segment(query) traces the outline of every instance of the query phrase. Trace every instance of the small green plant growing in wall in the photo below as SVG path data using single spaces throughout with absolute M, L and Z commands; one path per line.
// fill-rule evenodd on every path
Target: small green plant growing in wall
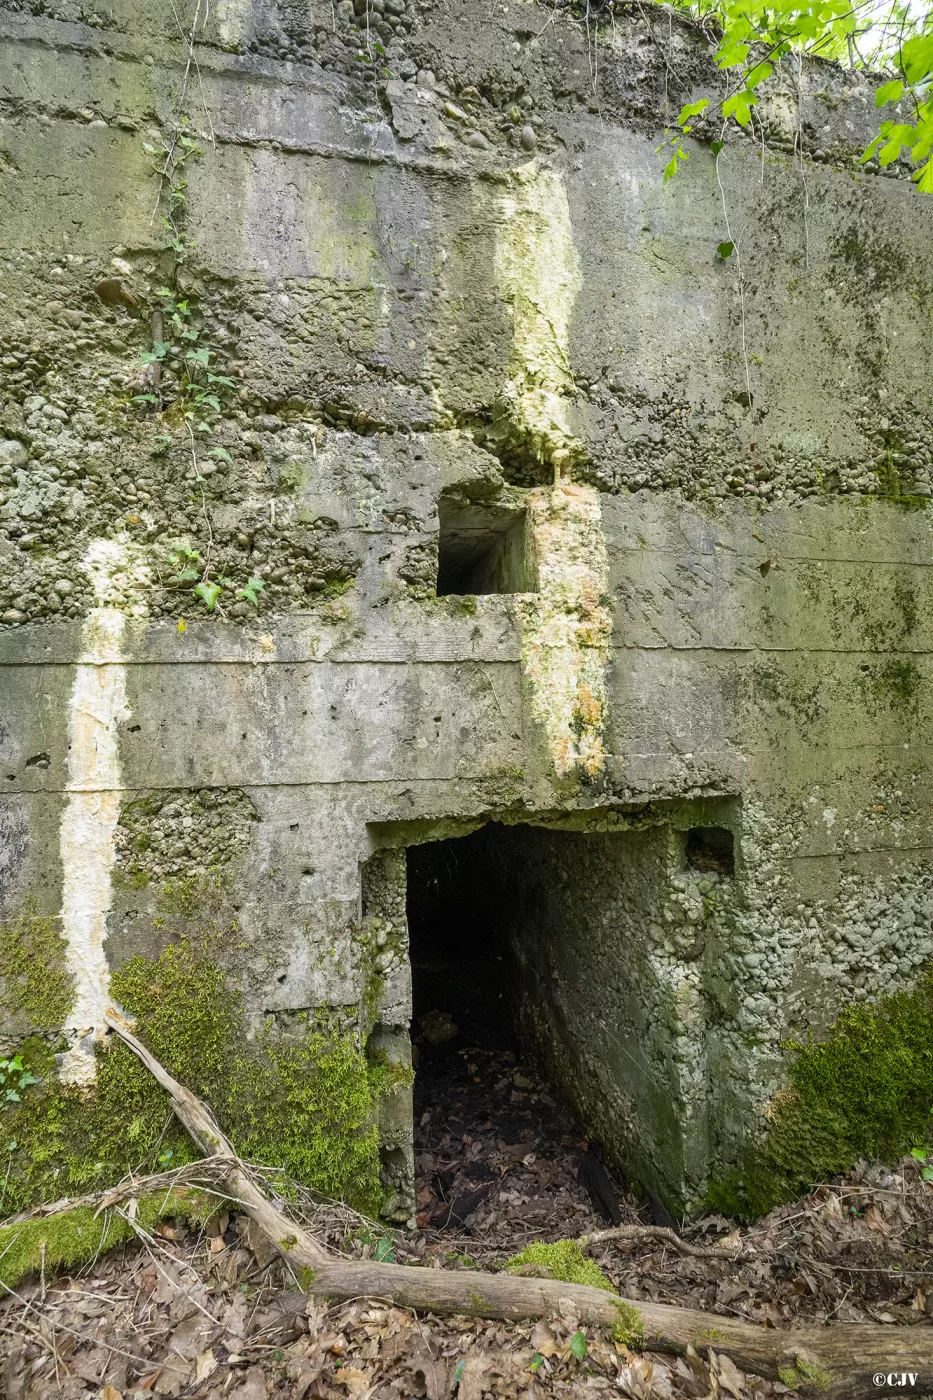
M 161 305 L 152 318 L 153 333 L 151 346 L 139 354 L 139 363 L 144 372 L 145 386 L 132 397 L 132 402 L 161 410 L 172 407 L 190 433 L 211 434 L 236 385 L 231 376 L 218 372 L 219 351 L 204 342 L 204 313 L 192 300 L 179 289 L 179 274 L 195 245 L 185 234 L 185 218 L 188 182 L 185 172 L 188 163 L 203 156 L 202 148 L 187 131 L 187 119 L 183 116 L 173 134 L 163 137 L 161 151 L 150 142 L 143 141 L 145 153 L 157 157 L 152 167 L 159 180 L 161 220 L 168 236 L 163 251 L 171 256 L 171 270 L 168 282 L 156 291 Z M 211 455 L 229 461 L 227 450 L 219 446 L 211 449 Z
M 39 1082 L 38 1077 L 30 1072 L 24 1065 L 20 1053 L 9 1059 L 0 1058 L 0 1111 L 4 1110 L 11 1104 L 22 1102 L 22 1093 L 28 1086 Z
M 213 419 L 222 413 L 223 401 L 235 387 L 234 380 L 227 375 L 215 373 L 210 363 L 217 358 L 217 351 L 199 342 L 202 332 L 197 315 L 188 298 L 180 298 L 167 286 L 159 290 L 163 328 L 171 332 L 171 339 L 153 339 L 152 348 L 140 353 L 139 362 L 142 366 L 158 365 L 161 371 L 171 373 L 178 408 L 184 421 L 202 433 L 213 433 Z M 133 402 L 162 405 L 162 396 L 149 391 L 134 395 Z M 213 447 L 210 454 L 229 460 L 229 454 L 221 447 Z
M 236 581 L 221 573 L 212 579 L 210 575 L 210 560 L 203 558 L 200 551 L 181 544 L 168 555 L 168 564 L 176 570 L 170 581 L 175 586 L 191 590 L 192 594 L 203 603 L 208 612 L 215 612 L 226 590 L 232 592 L 235 600 L 248 602 L 255 610 L 259 610 L 260 596 L 265 587 L 263 579 L 257 575 L 251 576 L 243 587 L 237 587 Z

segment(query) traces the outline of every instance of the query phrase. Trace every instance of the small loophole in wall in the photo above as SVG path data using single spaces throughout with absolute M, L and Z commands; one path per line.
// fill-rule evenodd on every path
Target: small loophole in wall
M 686 838 L 686 861 L 689 868 L 696 871 L 713 872 L 723 875 L 731 876 L 735 873 L 734 835 L 730 829 L 722 827 L 699 827 L 688 830 Z
M 455 502 L 442 498 L 439 503 L 439 546 L 437 596 L 523 593 L 537 590 L 536 572 L 528 535 L 526 515 L 522 509 Z

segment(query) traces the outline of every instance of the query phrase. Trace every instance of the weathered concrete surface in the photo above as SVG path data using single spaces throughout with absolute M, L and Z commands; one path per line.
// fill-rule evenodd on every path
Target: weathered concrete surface
M 31 899 L 60 925 L 70 966 L 89 969 L 66 1030 L 93 1036 L 106 972 L 199 928 L 197 899 L 166 923 L 165 903 L 178 883 L 217 879 L 238 931 L 216 953 L 255 1022 L 325 1006 L 357 1011 L 354 1034 L 404 1066 L 408 1015 L 402 877 L 360 876 L 375 855 L 493 818 L 575 826 L 572 844 L 515 843 L 528 881 L 553 858 L 567 882 L 564 921 L 581 918 L 581 968 L 607 988 L 602 1024 L 643 1040 L 632 1062 L 581 1021 L 577 993 L 554 990 L 554 1069 L 611 1152 L 633 1156 L 674 1195 L 692 1199 L 735 1160 L 786 1076 L 786 1036 L 826 1028 L 843 1006 L 909 988 L 932 953 L 929 750 L 931 409 L 927 322 L 933 263 L 927 211 L 908 182 L 855 168 L 873 110 L 869 85 L 828 68 L 776 75 L 762 102 L 766 150 L 735 140 L 718 162 L 699 144 L 678 180 L 662 187 L 655 148 L 666 117 L 715 82 L 703 43 L 675 25 L 667 61 L 641 19 L 598 30 L 598 77 L 581 23 L 528 4 L 414 4 L 387 11 L 225 0 L 188 47 L 160 5 L 110 5 L 107 22 L 65 2 L 0 8 L 0 344 L 0 912 L 13 920 Z M 470 510 L 525 504 L 538 591 L 467 598 L 435 596 L 440 496 Z M 167 282 L 222 384 L 209 435 L 182 419 L 194 396 L 166 357 L 157 405 L 133 403 Z M 406 1215 L 410 1111 L 398 1086 L 380 1108 L 391 1214 Z M 182 257 L 166 246 L 156 166 L 182 128 L 202 147 L 183 167 Z M 736 873 L 711 883 L 685 867 L 683 832 L 693 824 L 729 826 L 736 836 Z M 78 724 L 90 671 L 107 705 L 80 721 L 98 734 L 79 780 Z M 96 612 L 121 619 L 107 655 L 88 646 Z M 622 989 L 611 990 L 618 931 L 631 925 Z M 727 215 L 742 261 L 716 257 Z M 196 580 L 220 580 L 215 612 L 193 593 Z

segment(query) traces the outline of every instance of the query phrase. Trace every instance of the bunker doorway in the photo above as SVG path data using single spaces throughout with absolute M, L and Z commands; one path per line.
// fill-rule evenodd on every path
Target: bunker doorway
M 456 1233 L 499 1234 L 508 1215 L 509 1190 L 521 1175 L 533 1188 L 545 1183 L 539 1202 L 552 1210 L 555 1187 L 574 1212 L 573 1228 L 581 1228 L 591 1208 L 576 1176 L 583 1130 L 550 1086 L 530 1047 L 523 1047 L 520 1026 L 523 975 L 508 876 L 507 829 L 494 824 L 472 834 L 407 849 L 407 913 L 412 981 L 412 1038 L 415 1064 L 414 1111 L 417 1220 L 424 1227 Z
M 413 1002 L 412 1038 L 425 1069 L 465 1046 L 519 1053 L 515 992 L 518 970 L 507 926 L 509 918 L 487 863 L 488 835 L 481 831 L 465 837 L 432 842 L 408 849 L 407 907 Z
M 595 1145 L 608 1168 L 673 1204 L 689 1198 L 690 1176 L 702 1173 L 706 1138 L 701 995 L 693 983 L 669 975 L 657 952 L 670 892 L 688 879 L 685 834 L 660 824 L 621 831 L 574 831 L 490 822 L 470 835 L 410 846 L 407 851 L 407 912 L 413 1000 L 411 1029 L 416 1063 L 413 1107 L 419 1216 L 436 1220 L 438 1207 L 458 1191 L 482 1219 L 482 1190 L 493 1176 L 510 1180 L 518 1162 L 543 1163 L 553 1185 L 573 1171 L 582 1141 Z

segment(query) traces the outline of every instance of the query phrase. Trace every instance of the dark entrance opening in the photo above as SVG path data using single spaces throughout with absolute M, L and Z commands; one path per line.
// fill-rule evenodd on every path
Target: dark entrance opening
M 417 1220 L 426 1231 L 467 1235 L 507 1249 L 538 1221 L 541 1227 L 568 1236 L 596 1227 L 599 1222 L 584 1178 L 577 1179 L 583 1157 L 609 1180 L 595 1144 L 587 1151 L 587 1138 L 573 1107 L 573 1092 L 555 1088 L 529 1022 L 529 1007 L 539 1003 L 552 975 L 533 951 L 528 922 L 542 930 L 548 853 L 538 830 L 489 824 L 473 834 L 407 848 L 407 914 L 413 998 L 414 1122 Z M 623 1195 L 619 1179 L 605 1188 L 615 1201 Z M 529 958 L 539 964 L 540 986 L 528 965 Z
M 686 836 L 686 858 L 688 867 L 693 870 L 704 872 L 713 872 L 727 876 L 733 876 L 735 872 L 734 835 L 730 829 L 722 827 L 697 827 L 688 830 Z
M 518 973 L 508 933 L 506 913 L 499 898 L 493 871 L 479 869 L 486 837 L 482 831 L 464 837 L 429 843 L 408 849 L 407 909 L 413 989 L 413 1039 L 424 1061 L 436 1060 L 467 1044 L 519 1053 L 514 992 Z

